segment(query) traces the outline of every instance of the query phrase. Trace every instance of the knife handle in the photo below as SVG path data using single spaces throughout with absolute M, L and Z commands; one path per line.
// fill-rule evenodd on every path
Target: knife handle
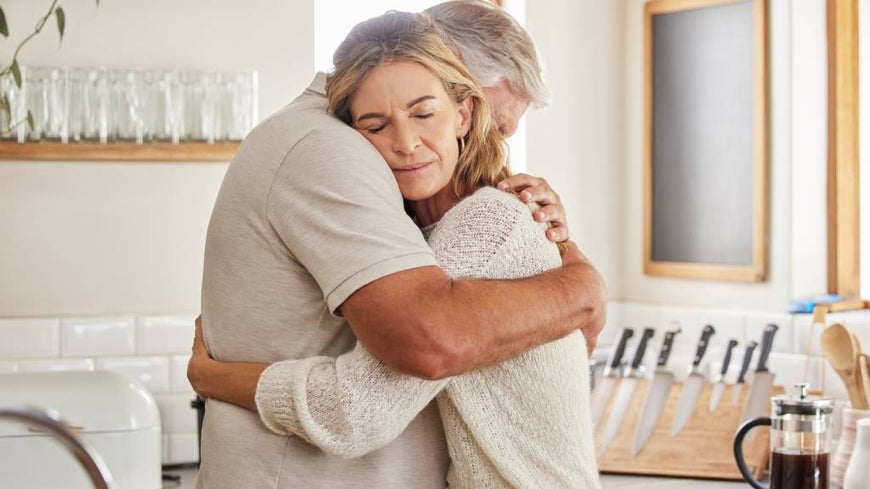
M 759 372 L 767 372 L 768 370 L 767 364 L 769 355 L 771 353 L 774 337 L 778 329 L 777 325 L 772 323 L 767 325 L 763 334 L 761 347 L 761 351 L 759 360 L 756 371 Z
M 626 327 L 620 332 L 620 337 L 614 350 L 611 355 L 611 359 L 608 366 L 611 370 L 619 368 L 621 364 L 623 355 L 628 341 L 633 335 L 633 329 Z
M 693 362 L 693 368 L 697 368 L 700 364 L 706 352 L 709 342 L 710 338 L 715 334 L 715 328 L 711 325 L 707 324 L 704 328 L 700 339 L 697 348 Z
M 727 372 L 729 368 L 733 350 L 739 342 L 735 339 L 731 339 L 728 344 L 726 352 L 720 373 L 723 377 Z
M 757 342 L 753 340 L 748 344 L 744 353 L 742 364 L 738 378 L 737 383 L 745 383 L 745 376 L 749 368 L 754 351 L 757 346 Z
M 682 331 L 679 327 L 678 329 L 666 332 L 664 340 L 658 356 L 657 367 L 661 368 L 665 366 L 668 360 L 673 344 L 676 335 Z
M 645 328 L 641 336 L 638 341 L 638 345 L 631 363 L 631 370 L 637 370 L 641 366 L 648 342 L 654 335 L 655 331 L 653 328 Z

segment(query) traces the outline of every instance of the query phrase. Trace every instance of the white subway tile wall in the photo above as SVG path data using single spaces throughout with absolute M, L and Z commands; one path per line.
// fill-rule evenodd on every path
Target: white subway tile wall
M 139 381 L 154 395 L 161 414 L 163 438 L 163 462 L 169 464 L 193 462 L 198 459 L 196 435 L 196 411 L 189 406 L 195 395 L 186 378 L 187 359 L 192 339 L 194 315 L 131 315 L 89 318 L 0 318 L 0 374 L 37 371 L 82 370 L 110 370 L 119 372 Z M 822 358 L 816 342 L 807 350 L 810 335 L 817 340 L 821 327 L 813 327 L 811 315 L 772 314 L 765 312 L 679 307 L 613 301 L 609 303 L 606 325 L 599 338 L 595 359 L 606 359 L 618 331 L 625 326 L 641 329 L 648 326 L 657 329 L 646 354 L 647 371 L 651 371 L 665 332 L 679 325 L 683 332 L 677 337 L 668 366 L 675 372 L 678 379 L 685 378 L 704 324 L 712 324 L 717 330 L 704 362 L 709 371 L 719 371 L 728 339 L 735 337 L 738 341 L 726 379 L 733 383 L 741 363 L 746 342 L 751 339 L 760 341 L 763 329 L 770 322 L 779 326 L 769 364 L 776 375 L 776 384 L 787 386 L 806 380 L 813 386 L 822 388 L 832 397 L 845 398 L 845 389 L 838 377 Z M 841 322 L 854 331 L 863 345 L 870 345 L 870 312 L 850 312 L 829 315 L 827 323 Z
M 109 370 L 121 373 L 142 383 L 155 397 L 161 416 L 163 439 L 163 462 L 169 464 L 187 463 L 198 461 L 196 426 L 196 411 L 189 406 L 195 395 L 186 377 L 187 360 L 193 336 L 193 322 L 195 315 L 136 315 L 77 318 L 0 318 L 0 375 L 18 372 L 89 370 Z
M 114 371 L 122 374 L 141 383 L 153 394 L 169 392 L 169 376 L 169 356 L 135 356 L 129 357 L 97 358 L 96 369 Z
M 59 356 L 60 349 L 59 334 L 59 321 L 55 319 L 0 319 L 0 359 L 47 358 L 54 358 Z
M 95 368 L 95 363 L 93 359 L 87 358 L 78 358 L 74 359 L 55 359 L 33 360 L 23 360 L 18 363 L 18 372 L 51 372 L 74 371 L 93 371 Z
M 136 355 L 147 355 L 165 353 L 189 353 L 193 338 L 195 314 L 188 316 L 140 316 L 136 318 Z
M 129 316 L 106 318 L 70 318 L 61 320 L 62 335 L 61 348 L 61 354 L 65 357 L 81 357 L 107 355 L 134 355 L 134 316 Z
M 843 384 L 821 355 L 818 340 L 822 326 L 812 324 L 811 314 L 796 315 L 734 310 L 701 309 L 624 302 L 608 304 L 610 308 L 618 309 L 619 321 L 608 320 L 604 331 L 599 338 L 598 348 L 594 355 L 597 360 L 607 358 L 618 331 L 626 326 L 635 328 L 636 336 L 643 327 L 651 326 L 657 330 L 645 357 L 648 372 L 652 372 L 665 332 L 679 325 L 681 332 L 676 338 L 668 364 L 678 380 L 684 380 L 691 364 L 702 329 L 705 324 L 712 324 L 717 332 L 712 339 L 702 365 L 711 375 L 720 370 L 728 340 L 732 338 L 738 341 L 726 377 L 728 383 L 736 380 L 746 344 L 750 339 L 761 343 L 762 332 L 767 324 L 773 323 L 779 325 L 768 366 L 776 375 L 775 384 L 789 387 L 797 383 L 808 382 L 813 389 L 821 389 L 833 398 L 846 398 L 846 392 Z M 826 325 L 840 322 L 856 333 L 866 350 L 870 350 L 870 311 L 853 311 L 828 315 Z M 753 371 L 757 367 L 758 350 L 749 369 Z M 627 352 L 633 351 L 634 344 L 630 341 Z

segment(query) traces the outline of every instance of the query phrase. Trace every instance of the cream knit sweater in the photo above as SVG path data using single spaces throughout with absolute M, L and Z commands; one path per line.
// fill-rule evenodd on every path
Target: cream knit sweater
M 282 435 L 296 435 L 330 453 L 348 457 L 359 456 L 380 448 L 395 438 L 433 398 L 437 399 L 447 439 L 451 461 L 448 483 L 452 489 L 515 488 L 599 488 L 589 409 L 589 375 L 584 337 L 578 332 L 536 348 L 504 363 L 445 380 L 428 381 L 395 372 L 372 356 L 361 344 L 337 358 L 319 357 L 275 363 L 261 375 L 255 400 L 262 420 L 269 429 Z M 540 224 L 533 220 L 528 207 L 513 195 L 487 186 L 461 201 L 435 225 L 427 229 L 429 242 L 442 268 L 451 277 L 507 279 L 534 275 L 562 265 L 556 246 L 547 241 Z

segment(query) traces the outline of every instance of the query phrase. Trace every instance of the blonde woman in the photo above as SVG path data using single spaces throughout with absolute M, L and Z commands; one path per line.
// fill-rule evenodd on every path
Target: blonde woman
M 396 372 L 373 357 L 361 343 L 345 355 L 279 362 L 269 366 L 225 363 L 211 360 L 198 332 L 189 374 L 195 389 L 203 396 L 234 402 L 237 390 L 256 384 L 256 407 L 264 424 L 275 433 L 299 436 L 329 453 L 356 458 L 379 448 L 394 439 L 434 397 L 437 401 L 446 435 L 451 464 L 446 483 L 452 488 L 599 488 L 589 413 L 589 381 L 585 339 L 577 332 L 496 365 L 447 379 L 425 380 Z M 357 25 L 334 55 L 335 69 L 326 82 L 330 111 L 361 133 L 385 159 L 397 181 L 408 210 L 423 231 L 441 266 L 451 277 L 506 279 L 535 275 L 562 265 L 557 246 L 548 241 L 526 205 L 515 196 L 493 187 L 509 174 L 506 148 L 481 91 L 453 52 L 445 45 L 435 24 L 426 15 L 394 12 Z

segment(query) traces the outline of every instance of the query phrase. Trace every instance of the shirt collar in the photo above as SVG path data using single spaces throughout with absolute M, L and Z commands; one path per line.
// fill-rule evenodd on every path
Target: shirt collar
M 322 72 L 317 72 L 314 78 L 308 87 L 308 91 L 309 90 L 322 95 L 326 95 L 325 87 L 326 81 L 326 73 Z

